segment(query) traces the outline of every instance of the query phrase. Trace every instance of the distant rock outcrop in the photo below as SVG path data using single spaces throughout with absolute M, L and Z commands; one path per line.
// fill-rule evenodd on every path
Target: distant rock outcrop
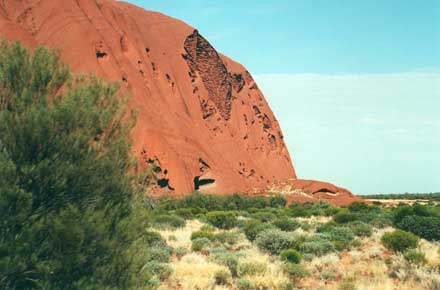
M 65 0 L 61 1 L 45 0 L 3 1 L 0 5 L 0 33 L 10 40 L 19 40 L 29 47 L 43 45 L 60 50 L 62 60 L 77 72 L 92 72 L 104 79 L 121 82 L 124 90 L 131 92 L 130 107 L 138 111 L 138 119 L 133 135 L 133 150 L 142 166 L 154 166 L 158 177 L 157 190 L 181 195 L 196 190 L 211 193 L 229 193 L 253 190 L 261 190 L 276 182 L 294 180 L 294 184 L 299 184 L 278 123 L 258 87 L 248 71 L 239 64 L 220 54 L 195 29 L 180 21 L 155 12 L 148 11 L 127 3 L 110 0 Z M 343 191 L 326 183 L 324 184 L 333 191 Z M 351 195 L 346 190 L 343 195 Z

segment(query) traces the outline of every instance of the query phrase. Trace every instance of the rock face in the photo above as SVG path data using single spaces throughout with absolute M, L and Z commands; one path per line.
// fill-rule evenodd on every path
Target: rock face
M 193 28 L 182 22 L 159 13 L 147 11 L 127 3 L 110 0 L 11 0 L 0 3 L 0 33 L 8 39 L 20 41 L 30 47 L 41 45 L 59 49 L 63 60 L 76 72 L 93 73 L 105 79 L 122 83 L 122 89 L 129 92 L 131 96 L 129 106 L 138 111 L 138 119 L 133 135 L 133 150 L 142 166 L 154 166 L 158 178 L 157 189 L 179 195 L 197 190 L 214 193 L 230 193 L 264 188 L 276 181 L 296 180 L 296 175 L 278 123 L 254 80 L 248 71 L 239 64 L 220 54 Z

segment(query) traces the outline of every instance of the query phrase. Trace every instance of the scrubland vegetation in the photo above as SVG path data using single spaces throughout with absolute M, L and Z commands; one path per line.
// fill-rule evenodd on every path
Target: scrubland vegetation
M 195 193 L 179 199 L 164 197 L 157 199 L 144 197 L 143 191 L 151 178 L 135 170 L 136 166 L 129 154 L 131 119 L 116 93 L 117 87 L 102 82 L 91 76 L 72 76 L 66 67 L 59 63 L 57 54 L 43 48 L 37 48 L 31 55 L 19 45 L 1 42 L 0 50 L 0 289 L 11 290 L 106 289 L 235 289 L 239 290 L 286 289 L 427 289 L 440 290 L 440 206 L 435 204 L 388 207 L 355 203 L 347 207 L 334 207 L 324 202 L 286 205 L 286 200 L 278 195 L 252 197 L 240 195 L 218 196 Z

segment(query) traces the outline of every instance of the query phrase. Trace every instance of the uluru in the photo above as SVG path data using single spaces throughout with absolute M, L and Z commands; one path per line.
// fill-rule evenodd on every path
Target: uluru
M 137 112 L 137 122 L 133 132 L 132 148 L 140 167 L 154 166 L 157 179 L 155 187 L 158 192 L 179 195 L 197 191 L 209 193 L 226 194 L 239 192 L 258 193 L 270 188 L 288 188 L 293 192 L 301 191 L 301 201 L 314 201 L 318 199 L 326 199 L 338 204 L 346 204 L 358 199 L 347 190 L 325 183 L 298 179 L 278 122 L 253 77 L 243 66 L 218 52 L 197 30 L 181 21 L 156 12 L 151 12 L 127 3 L 109 0 L 22 1 L 3 1 L 0 5 L 0 33 L 9 40 L 18 40 L 28 47 L 45 46 L 59 50 L 62 60 L 76 73 L 93 73 L 104 79 L 120 83 L 122 92 L 130 95 L 128 106 Z

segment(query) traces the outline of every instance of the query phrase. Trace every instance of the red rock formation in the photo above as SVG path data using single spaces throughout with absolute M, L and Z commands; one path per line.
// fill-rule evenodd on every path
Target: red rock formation
M 62 59 L 76 72 L 92 72 L 105 79 L 121 82 L 124 89 L 130 92 L 132 96 L 129 106 L 138 111 L 138 118 L 133 137 L 133 150 L 142 164 L 147 165 L 155 164 L 159 178 L 158 187 L 176 194 L 188 193 L 197 189 L 205 192 L 227 193 L 266 188 L 270 183 L 297 178 L 278 123 L 258 87 L 247 70 L 239 64 L 220 54 L 194 29 L 181 21 L 125 3 L 109 0 L 13 0 L 0 3 L 0 32 L 9 39 L 21 41 L 30 48 L 39 45 L 60 49 Z

